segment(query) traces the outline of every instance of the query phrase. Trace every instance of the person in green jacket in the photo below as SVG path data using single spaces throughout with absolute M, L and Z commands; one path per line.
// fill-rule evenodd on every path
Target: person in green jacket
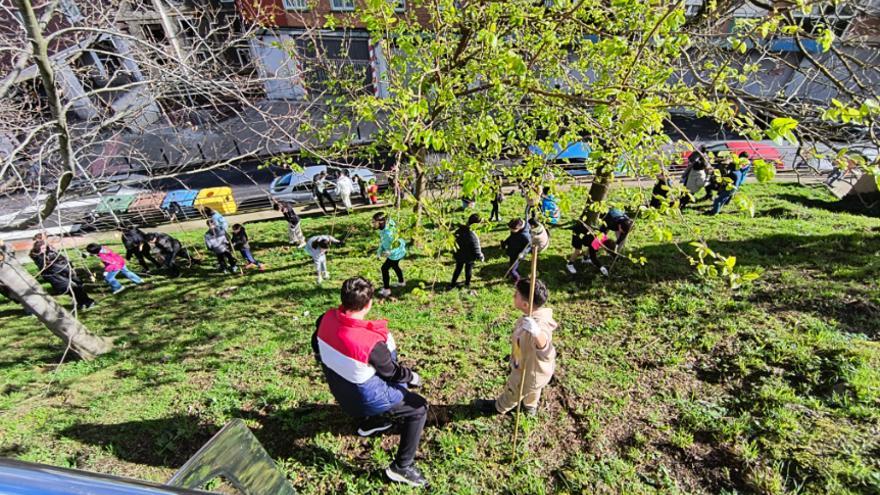
M 396 225 L 393 219 L 388 218 L 384 212 L 378 212 L 373 216 L 372 223 L 374 228 L 380 231 L 380 244 L 377 251 L 378 258 L 386 258 L 381 268 L 383 284 L 383 288 L 379 292 L 380 297 L 387 297 L 391 294 L 390 287 L 405 287 L 404 275 L 398 263 L 406 256 L 406 242 L 398 236 Z M 395 273 L 398 281 L 394 284 L 390 284 L 390 272 L 392 269 Z

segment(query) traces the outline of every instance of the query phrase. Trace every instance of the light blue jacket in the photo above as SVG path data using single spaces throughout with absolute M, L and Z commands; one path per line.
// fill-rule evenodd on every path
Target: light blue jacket
M 402 238 L 398 237 L 396 225 L 393 219 L 387 219 L 385 228 L 380 231 L 380 245 L 377 251 L 377 255 L 381 257 L 386 254 L 390 260 L 395 261 L 404 258 L 406 254 L 406 243 Z
M 220 213 L 215 211 L 212 216 L 212 219 L 217 227 L 219 227 L 223 232 L 227 232 L 229 229 L 229 225 L 227 220 Z

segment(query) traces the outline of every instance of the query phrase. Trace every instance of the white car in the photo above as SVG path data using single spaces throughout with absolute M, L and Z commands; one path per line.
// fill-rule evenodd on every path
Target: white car
M 302 172 L 293 172 L 274 179 L 269 186 L 269 192 L 273 200 L 281 202 L 300 203 L 309 203 L 315 200 L 312 190 L 314 177 L 321 172 L 328 172 L 328 190 L 334 198 L 338 200 L 338 195 L 335 190 L 335 182 L 341 169 L 321 165 L 305 167 Z M 372 171 L 362 168 L 350 168 L 349 172 L 353 181 L 356 175 L 366 182 L 377 179 Z M 354 195 L 358 194 L 357 186 L 355 186 Z

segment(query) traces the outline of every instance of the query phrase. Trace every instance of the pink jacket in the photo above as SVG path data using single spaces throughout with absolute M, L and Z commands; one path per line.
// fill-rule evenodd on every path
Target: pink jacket
M 125 259 L 123 257 L 106 247 L 103 247 L 97 256 L 104 263 L 106 272 L 110 272 L 122 270 L 126 265 Z

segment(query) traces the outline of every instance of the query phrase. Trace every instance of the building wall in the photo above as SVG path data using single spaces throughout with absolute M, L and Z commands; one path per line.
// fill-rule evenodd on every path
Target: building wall
M 359 19 L 357 12 L 363 5 L 362 0 L 353 0 L 354 9 L 349 11 L 334 10 L 331 3 L 335 1 L 342 2 L 346 0 L 259 0 L 251 2 L 244 0 L 238 0 L 238 7 L 244 18 L 249 21 L 253 21 L 267 27 L 308 29 L 309 28 L 323 28 L 326 24 L 327 19 L 333 17 L 338 28 L 361 29 L 365 27 Z M 405 4 L 404 0 L 404 7 L 399 15 L 414 19 L 423 26 L 428 26 L 430 19 L 428 11 L 421 7 L 415 8 Z M 304 9 L 295 8 L 306 5 Z

